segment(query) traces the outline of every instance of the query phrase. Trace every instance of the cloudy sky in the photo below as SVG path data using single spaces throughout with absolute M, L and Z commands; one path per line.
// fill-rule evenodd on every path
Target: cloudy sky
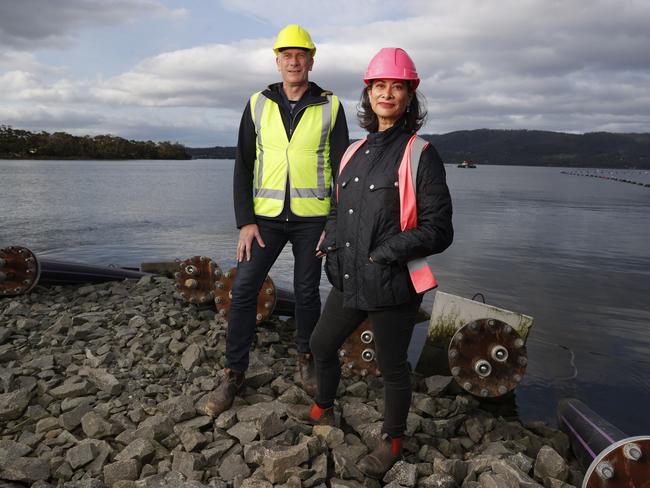
M 360 136 L 354 115 L 365 66 L 374 53 L 382 46 L 401 46 L 412 55 L 422 79 L 420 89 L 427 101 L 430 116 L 423 133 L 442 133 L 463 129 L 490 128 L 537 129 L 577 132 L 603 131 L 650 132 L 650 1 L 644 0 L 405 0 L 389 2 L 378 0 L 290 0 L 282 1 L 242 0 L 0 0 L 0 123 L 30 130 L 63 131 L 79 134 L 109 133 L 132 139 L 173 140 L 192 146 L 234 145 L 241 112 L 250 94 L 279 79 L 272 50 L 275 35 L 286 23 L 300 23 L 310 31 L 318 49 L 312 79 L 343 98 L 353 136 Z

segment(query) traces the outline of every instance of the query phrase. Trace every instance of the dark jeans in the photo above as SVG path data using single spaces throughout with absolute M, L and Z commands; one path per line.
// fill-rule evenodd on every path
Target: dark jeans
M 319 290 L 321 271 L 321 259 L 315 256 L 317 243 L 324 227 L 324 222 L 292 222 L 259 219 L 257 224 L 266 247 L 262 248 L 253 240 L 251 260 L 238 263 L 236 276 L 232 291 L 232 300 L 229 311 L 229 321 L 227 333 L 226 366 L 234 371 L 242 373 L 247 370 L 249 362 L 249 351 L 255 335 L 256 321 L 256 306 L 258 293 L 269 271 L 287 242 L 291 242 L 295 262 L 294 269 L 294 291 L 296 300 L 295 321 L 297 330 L 296 339 L 298 352 L 309 352 L 309 339 L 319 317 L 321 305 Z
M 378 311 L 367 311 L 347 308 L 343 308 L 343 294 L 333 287 L 325 304 L 324 309 L 311 337 L 311 348 L 315 360 L 318 388 L 316 401 L 322 408 L 332 407 L 340 379 L 341 369 L 338 352 L 340 347 L 347 338 L 366 318 L 370 319 L 374 333 L 374 339 L 377 362 L 384 381 L 384 423 L 382 431 L 392 437 L 401 436 L 406 429 L 406 421 L 411 402 L 412 393 L 409 366 L 407 360 L 407 351 L 412 334 L 416 315 L 423 297 L 419 295 L 408 303 Z

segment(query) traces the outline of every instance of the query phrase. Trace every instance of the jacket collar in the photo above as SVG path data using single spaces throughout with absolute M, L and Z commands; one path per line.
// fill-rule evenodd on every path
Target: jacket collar
M 367 143 L 372 146 L 380 146 L 388 144 L 400 137 L 403 134 L 407 132 L 405 126 L 405 118 L 399 120 L 391 127 L 383 131 L 370 132 L 367 137 Z
M 333 93 L 323 89 L 313 82 L 309 82 L 309 86 L 307 90 L 301 98 L 299 103 L 301 106 L 321 104 L 327 102 L 327 96 Z M 283 105 L 281 92 L 282 88 L 282 82 L 270 84 L 262 93 L 262 94 L 279 105 Z

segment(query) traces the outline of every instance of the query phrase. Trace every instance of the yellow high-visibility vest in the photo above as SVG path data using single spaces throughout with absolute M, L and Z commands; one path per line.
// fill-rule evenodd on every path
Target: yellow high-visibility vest
M 339 106 L 338 96 L 327 95 L 327 102 L 320 104 L 307 106 L 299 122 L 292 133 L 291 140 L 288 139 L 277 103 L 264 96 L 261 92 L 256 92 L 250 99 L 251 114 L 256 128 L 256 158 L 254 172 L 254 213 L 259 216 L 276 217 L 283 211 L 287 179 L 289 180 L 291 211 L 298 216 L 305 217 L 326 216 L 329 212 L 332 175 L 330 160 L 330 131 L 336 119 Z

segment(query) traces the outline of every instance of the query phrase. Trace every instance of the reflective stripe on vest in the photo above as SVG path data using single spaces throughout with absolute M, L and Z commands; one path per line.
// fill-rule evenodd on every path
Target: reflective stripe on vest
M 328 95 L 326 103 L 308 106 L 303 109 L 304 113 L 294 130 L 290 141 L 287 136 L 278 105 L 259 92 L 251 96 L 250 105 L 257 134 L 256 141 L 256 156 L 254 178 L 254 211 L 256 215 L 274 217 L 282 212 L 284 205 L 287 177 L 289 180 L 291 211 L 296 215 L 306 217 L 328 215 L 330 207 L 331 172 L 330 155 L 330 132 L 338 111 L 339 101 L 336 96 Z
M 400 227 L 402 231 L 417 227 L 417 204 L 416 200 L 417 174 L 420 157 L 424 149 L 428 146 L 428 142 L 414 134 L 407 143 L 398 171 L 400 206 Z M 426 258 L 418 258 L 408 261 L 407 265 L 412 283 L 417 293 L 423 293 L 438 286 L 437 282 L 429 265 Z M 350 144 L 343 156 L 339 166 L 339 176 L 355 152 L 366 142 L 365 138 Z M 337 182 L 336 189 L 336 195 L 338 200 L 339 186 Z

